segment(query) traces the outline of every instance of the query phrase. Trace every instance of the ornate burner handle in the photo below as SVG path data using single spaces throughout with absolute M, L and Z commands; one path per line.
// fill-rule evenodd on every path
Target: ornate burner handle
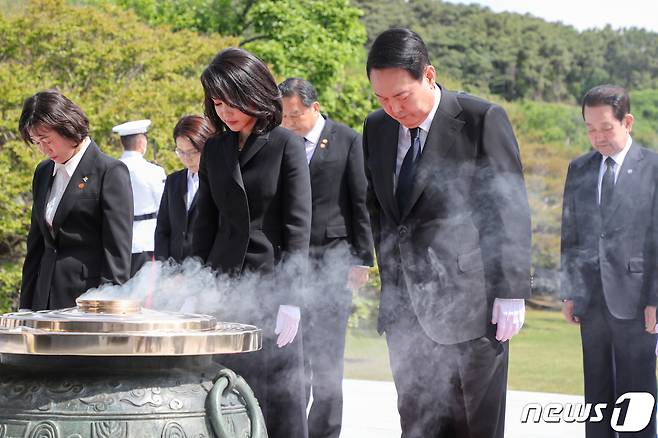
M 233 438 L 233 436 L 227 432 L 227 427 L 221 411 L 221 396 L 235 390 L 244 400 L 251 425 L 251 431 L 250 438 L 266 438 L 268 437 L 264 422 L 264 417 L 256 399 L 252 391 L 243 378 L 239 376 L 230 369 L 224 368 L 218 372 L 218 374 L 214 381 L 214 385 L 209 394 L 210 414 L 210 420 L 213 429 L 218 438 Z

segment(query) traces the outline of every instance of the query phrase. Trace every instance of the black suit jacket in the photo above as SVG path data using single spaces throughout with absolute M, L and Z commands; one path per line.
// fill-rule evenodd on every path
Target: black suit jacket
M 193 254 L 221 273 L 238 274 L 244 271 L 255 271 L 261 274 L 270 274 L 282 260 L 292 255 L 308 256 L 311 219 L 311 195 L 308 164 L 306 160 L 302 138 L 283 128 L 277 127 L 268 133 L 259 136 L 251 135 L 242 152 L 238 152 L 237 133 L 225 132 L 208 140 L 202 154 L 199 173 L 200 180 L 197 203 L 198 216 L 193 229 Z M 302 305 L 301 291 L 288 284 L 269 292 L 263 305 L 277 307 L 281 304 Z
M 157 224 L 155 232 L 155 246 L 154 250 L 156 259 L 163 260 L 172 259 L 179 263 L 191 254 L 192 240 L 192 225 L 197 216 L 196 201 L 198 193 L 193 198 L 189 211 L 186 209 L 187 181 L 188 170 L 184 169 L 173 173 L 167 177 L 157 219 Z
M 428 336 L 440 344 L 453 344 L 481 337 L 490 329 L 491 306 L 494 298 L 524 298 L 530 295 L 530 216 L 517 143 L 503 108 L 471 96 L 442 90 L 442 96 L 417 165 L 413 190 L 405 211 L 398 210 L 393 188 L 399 124 L 381 110 L 368 115 L 364 129 L 364 145 L 366 169 L 369 183 L 369 206 L 382 284 L 379 321 L 380 332 L 396 319 L 402 305 L 411 310 Z
M 644 306 L 658 304 L 656 257 L 658 218 L 658 154 L 633 143 L 628 151 L 618 175 L 614 190 L 612 203 L 607 213 L 602 216 L 598 203 L 598 178 L 602 155 L 596 151 L 592 151 L 576 159 L 570 163 L 564 190 L 563 205 L 561 254 L 561 289 L 563 298 L 574 300 L 574 313 L 579 316 L 585 314 L 592 295 L 601 293 L 601 287 L 609 310 L 615 318 L 626 319 L 641 317 Z
M 309 164 L 311 177 L 312 209 L 311 243 L 312 251 L 321 255 L 330 247 L 343 242 L 347 242 L 357 263 L 368 266 L 373 264 L 373 247 L 369 216 L 366 203 L 367 191 L 367 182 L 364 171 L 362 141 L 361 136 L 351 128 L 327 118 L 322 132 Z
M 34 310 L 55 309 L 75 306 L 75 299 L 87 290 L 105 283 L 121 284 L 129 279 L 130 275 L 133 209 L 133 203 L 129 172 L 125 164 L 102 153 L 92 140 L 85 152 L 67 186 L 53 219 L 53 235 L 45 221 L 45 210 L 53 178 L 54 161 L 43 160 L 35 170 L 32 189 L 33 203 L 30 228 L 27 241 L 27 252 L 23 267 L 20 301 L 20 308 L 30 308 Z

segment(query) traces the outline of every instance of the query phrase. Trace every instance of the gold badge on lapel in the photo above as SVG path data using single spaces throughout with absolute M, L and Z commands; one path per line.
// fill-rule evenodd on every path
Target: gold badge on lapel
M 323 138 L 320 145 L 321 149 L 323 149 L 327 147 L 328 141 L 325 137 L 324 140 Z

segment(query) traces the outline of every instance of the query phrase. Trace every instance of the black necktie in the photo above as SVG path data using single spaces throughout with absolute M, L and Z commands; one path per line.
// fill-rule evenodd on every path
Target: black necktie
M 403 160 L 399 173 L 396 192 L 396 196 L 400 212 L 403 212 L 409 199 L 413 187 L 415 168 L 417 161 L 420 143 L 419 138 L 419 128 L 410 128 L 411 144 Z
M 615 177 L 614 168 L 615 162 L 611 157 L 607 157 L 605 160 L 606 169 L 602 179 L 601 188 L 601 200 L 600 205 L 602 213 L 603 212 L 608 209 L 610 205 L 612 200 L 615 182 Z

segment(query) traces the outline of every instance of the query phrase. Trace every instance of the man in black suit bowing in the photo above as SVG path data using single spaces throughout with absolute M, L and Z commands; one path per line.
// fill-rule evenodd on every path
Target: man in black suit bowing
M 443 89 L 435 81 L 436 73 L 421 37 L 407 29 L 390 29 L 377 37 L 368 55 L 367 74 L 382 108 L 366 117 L 363 138 L 366 171 L 369 183 L 368 200 L 382 287 L 378 331 L 385 332 L 397 393 L 403 438 L 474 437 L 503 438 L 509 339 L 520 330 L 524 315 L 524 299 L 530 295 L 530 217 L 517 142 L 503 108 L 472 96 Z
M 618 86 L 604 85 L 592 88 L 583 99 L 582 112 L 593 150 L 571 162 L 566 181 L 563 202 L 561 263 L 561 291 L 564 299 L 563 312 L 568 322 L 580 324 L 582 344 L 586 403 L 607 403 L 603 421 L 586 423 L 587 438 L 611 438 L 617 436 L 609 421 L 617 398 L 627 392 L 646 392 L 656 396 L 656 358 L 654 354 L 656 315 L 658 292 L 656 260 L 658 217 L 658 155 L 634 142 L 630 135 L 634 119 L 630 112 L 630 100 L 627 91 Z M 623 436 L 656 437 L 655 415 L 647 415 L 648 426 L 641 431 Z
M 283 126 L 304 137 L 307 158 L 310 168 L 312 198 L 311 253 L 313 265 L 313 281 L 305 299 L 306 313 L 303 346 L 307 372 L 307 398 L 312 388 L 313 400 L 308 417 L 309 438 L 339 438 L 342 421 L 342 393 L 343 361 L 347 323 L 351 308 L 351 289 L 359 289 L 368 280 L 368 267 L 373 265 L 372 238 L 366 202 L 367 183 L 364 171 L 361 135 L 350 128 L 321 115 L 316 91 L 310 82 L 297 78 L 289 78 L 279 85 L 283 99 Z

